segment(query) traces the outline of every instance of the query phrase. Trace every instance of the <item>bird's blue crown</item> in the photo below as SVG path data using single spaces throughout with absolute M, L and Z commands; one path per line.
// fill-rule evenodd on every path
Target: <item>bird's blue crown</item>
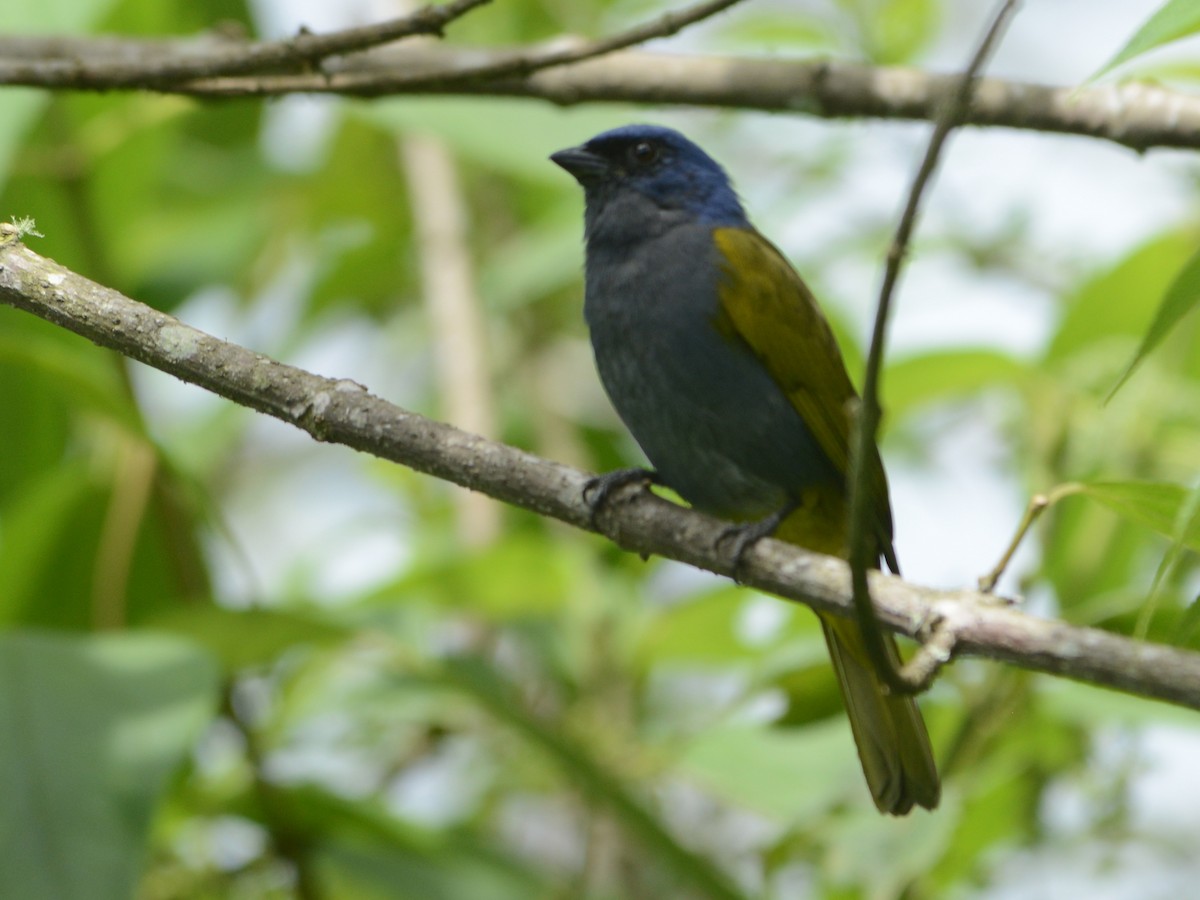
M 713 225 L 743 227 L 748 224 L 743 207 L 724 169 L 698 146 L 677 131 L 662 126 L 636 124 L 620 127 L 597 135 L 580 148 L 604 161 L 604 169 L 597 171 L 596 186 L 603 187 L 625 186 L 640 192 L 662 207 L 682 209 Z

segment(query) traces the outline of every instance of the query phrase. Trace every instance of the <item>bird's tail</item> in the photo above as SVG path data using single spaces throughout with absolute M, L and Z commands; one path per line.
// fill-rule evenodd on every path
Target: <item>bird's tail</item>
M 924 722 L 914 697 L 889 694 L 879 679 L 869 657 L 858 625 L 850 620 L 821 616 L 821 622 L 844 700 L 863 770 L 875 803 L 881 812 L 904 816 L 915 804 L 932 810 L 940 798 L 940 783 Z M 886 645 L 894 660 L 898 656 L 894 640 L 885 634 Z

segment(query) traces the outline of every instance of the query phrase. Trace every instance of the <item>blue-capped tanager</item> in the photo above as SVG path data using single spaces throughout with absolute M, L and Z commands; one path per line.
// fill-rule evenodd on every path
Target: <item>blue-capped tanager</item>
M 616 410 L 656 470 L 652 475 L 697 508 L 735 522 L 767 524 L 776 537 L 816 551 L 846 557 L 847 485 L 852 406 L 857 397 L 829 325 L 808 288 L 782 254 L 752 226 L 722 166 L 677 131 L 651 125 L 631 125 L 602 133 L 582 145 L 557 152 L 550 158 L 576 178 L 585 191 L 585 315 L 601 380 Z M 938 804 L 940 785 L 926 729 L 914 698 L 887 693 L 867 656 L 860 631 L 851 619 L 820 617 L 868 785 L 879 810 L 896 815 Z M 898 572 L 892 540 L 892 519 L 883 465 L 876 450 L 867 464 L 875 501 L 872 531 L 879 557 Z

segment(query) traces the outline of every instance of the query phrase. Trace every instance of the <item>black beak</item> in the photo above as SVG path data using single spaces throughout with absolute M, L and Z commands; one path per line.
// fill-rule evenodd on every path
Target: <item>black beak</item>
M 597 180 L 609 170 L 609 163 L 605 158 L 587 149 L 583 146 L 578 146 L 561 150 L 552 154 L 549 158 L 573 176 L 582 184 Z

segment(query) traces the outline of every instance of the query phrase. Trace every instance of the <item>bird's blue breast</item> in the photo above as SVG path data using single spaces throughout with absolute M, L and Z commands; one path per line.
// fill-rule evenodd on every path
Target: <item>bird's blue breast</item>
M 775 511 L 807 486 L 839 477 L 782 390 L 743 342 L 718 329 L 720 262 L 711 224 L 660 209 L 627 191 L 596 212 L 589 223 L 585 311 L 600 376 L 615 408 L 665 482 L 696 507 L 730 518 L 757 518 Z

